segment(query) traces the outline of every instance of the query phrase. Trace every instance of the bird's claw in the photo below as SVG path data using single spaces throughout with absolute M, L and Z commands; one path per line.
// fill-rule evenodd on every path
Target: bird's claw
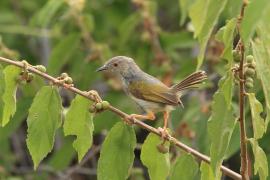
M 133 125 L 134 123 L 134 118 L 135 118 L 132 114 L 128 116 L 124 118 L 123 117 L 124 122 L 129 125 Z
M 164 142 L 167 138 L 170 139 L 171 137 L 171 136 L 166 128 L 164 128 L 158 127 L 158 130 L 161 135 L 161 138 Z

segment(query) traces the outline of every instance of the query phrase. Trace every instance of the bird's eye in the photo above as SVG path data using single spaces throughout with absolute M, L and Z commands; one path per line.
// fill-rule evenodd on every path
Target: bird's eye
M 115 68 L 116 67 L 119 65 L 116 63 L 113 64 Z

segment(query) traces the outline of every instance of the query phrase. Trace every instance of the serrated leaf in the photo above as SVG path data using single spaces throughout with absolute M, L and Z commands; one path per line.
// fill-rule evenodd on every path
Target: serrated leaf
M 147 137 L 142 146 L 141 153 L 141 157 L 140 157 L 143 164 L 147 167 L 149 175 L 151 180 L 162 180 L 166 179 L 169 174 L 170 167 L 169 154 L 169 153 L 164 154 L 158 151 L 157 146 L 158 145 L 162 142 L 158 136 L 152 133 L 150 133 Z M 163 145 L 169 148 L 169 143 L 167 142 Z
M 119 123 L 115 124 L 108 134 L 103 143 L 98 164 L 97 174 L 99 180 L 123 180 L 128 178 L 129 171 L 132 166 L 134 159 L 134 151 L 136 144 L 136 137 L 134 129 L 130 126 L 127 125 L 122 122 L 117 122 Z
M 3 70 L 4 70 L 1 64 L 0 65 L 0 124 L 2 127 L 2 120 L 3 114 L 4 102 L 2 97 L 4 93 L 5 89 L 5 78 Z
M 5 88 L 2 98 L 4 104 L 2 114 L 1 121 L 1 125 L 4 126 L 8 123 L 11 117 L 13 117 L 13 116 L 16 111 L 16 101 L 17 83 L 17 79 L 21 71 L 20 68 L 10 65 L 11 66 L 7 66 L 4 70 Z
M 248 45 L 249 40 L 254 33 L 256 27 L 258 23 L 262 18 L 270 9 L 270 1 L 268 0 L 252 0 L 248 5 L 246 8 L 244 16 L 242 21 L 240 30 L 241 36 L 244 42 L 244 44 Z M 257 13 L 254 13 L 255 12 Z
M 78 153 L 78 160 L 81 161 L 84 156 L 92 145 L 93 137 L 93 132 L 94 128 L 93 121 L 93 115 L 89 113 L 89 107 L 91 103 L 89 100 L 79 95 L 77 95 L 74 100 L 73 100 L 69 109 L 66 115 L 66 116 L 64 124 L 64 132 L 65 136 L 70 135 L 74 135 L 78 138 L 73 142 L 73 146 Z
M 171 176 L 170 180 L 179 180 L 180 176 L 181 178 L 181 180 L 190 180 L 194 179 L 198 172 L 198 164 L 194 159 L 192 155 L 186 153 L 182 155 L 177 159 L 175 164 L 172 170 Z
M 267 129 L 268 124 L 270 120 L 270 80 L 269 82 L 270 76 L 270 63 L 269 58 L 270 60 L 270 54 L 269 47 L 266 46 L 266 45 L 268 38 L 264 36 L 263 35 L 262 41 L 257 41 L 252 43 L 253 54 L 255 58 L 254 57 L 256 64 L 256 72 L 259 78 L 260 80 L 261 78 L 261 83 L 263 88 L 265 99 L 266 104 L 266 108 L 267 116 L 265 122 L 265 129 Z M 262 36 L 263 32 L 264 29 L 259 30 L 261 31 L 260 35 Z
M 212 104 L 212 113 L 210 118 L 208 122 L 208 132 L 211 142 L 210 154 L 211 158 L 211 165 L 216 178 L 217 177 L 219 176 L 219 167 L 220 167 L 225 156 L 230 142 L 231 137 L 236 121 L 233 115 L 233 110 L 231 106 L 225 106 L 223 105 L 227 104 L 226 99 L 224 95 L 224 91 L 232 89 L 227 87 L 231 85 L 229 84 L 225 85 L 225 83 L 228 77 L 225 76 L 220 82 L 218 91 L 215 93 Z
M 254 156 L 255 161 L 254 166 L 254 170 L 255 174 L 259 173 L 260 179 L 261 180 L 266 180 L 268 176 L 268 164 L 266 155 L 263 150 L 258 144 L 257 140 L 252 138 L 250 138 L 249 141 L 251 144 Z
M 203 63 L 204 55 L 206 48 L 208 40 L 210 37 L 213 29 L 216 23 L 227 2 L 227 0 L 196 0 L 196 2 L 192 4 L 189 10 L 189 14 L 190 18 L 195 30 L 194 35 L 196 37 L 198 37 L 198 39 L 200 46 L 200 51 L 198 56 L 197 69 L 199 69 Z
M 251 110 L 252 120 L 253 130 L 254 134 L 254 138 L 256 139 L 260 139 L 263 135 L 266 130 L 265 125 L 264 119 L 262 118 L 260 114 L 263 112 L 263 108 L 261 103 L 257 100 L 254 93 L 247 93 Z
M 52 149 L 54 144 L 54 139 L 56 131 L 59 127 L 61 123 L 61 110 L 62 112 L 61 98 L 56 87 L 48 86 L 43 86 L 36 95 L 31 106 L 29 110 L 29 115 L 27 119 L 28 130 L 27 131 L 27 138 L 26 143 L 33 161 L 34 165 L 34 169 L 36 169 L 38 165 L 47 155 Z
M 233 47 L 234 33 L 236 25 L 236 19 L 234 18 L 229 21 L 228 21 L 224 27 L 220 29 L 216 35 L 217 40 L 221 41 L 224 45 L 225 47 L 223 51 L 221 56 L 228 61 L 228 66 L 231 67 L 232 67 L 233 63 L 233 58 L 232 53 Z
M 42 7 L 43 8 L 36 13 L 31 20 L 31 24 L 39 26 L 46 27 L 62 5 L 64 4 L 64 0 L 50 0 Z
M 60 74 L 59 73 L 60 71 L 63 66 L 64 65 L 65 65 L 77 48 L 79 44 L 80 39 L 80 35 L 77 33 L 72 33 L 74 34 L 70 34 L 61 40 L 54 48 L 49 58 L 48 69 L 48 73 L 54 75 Z
M 201 174 L 201 180 L 215 180 L 215 178 L 212 170 L 210 165 L 202 161 L 201 164 L 200 168 Z
M 184 24 L 188 14 L 188 11 L 190 7 L 195 0 L 179 0 L 179 6 L 181 11 L 180 24 L 181 25 L 183 25 Z

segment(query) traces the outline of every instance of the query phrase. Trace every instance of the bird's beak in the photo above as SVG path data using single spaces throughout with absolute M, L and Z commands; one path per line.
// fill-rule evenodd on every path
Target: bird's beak
M 95 71 L 98 72 L 102 71 L 107 70 L 107 66 L 105 65 L 102 66 Z

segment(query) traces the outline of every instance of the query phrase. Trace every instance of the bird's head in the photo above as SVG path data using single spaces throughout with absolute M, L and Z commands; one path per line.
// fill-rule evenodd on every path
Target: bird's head
M 139 68 L 136 64 L 132 58 L 124 56 L 117 56 L 108 60 L 104 65 L 97 69 L 97 72 L 103 71 L 111 73 L 114 75 L 119 76 L 126 77 L 131 75 L 137 71 L 139 70 Z

